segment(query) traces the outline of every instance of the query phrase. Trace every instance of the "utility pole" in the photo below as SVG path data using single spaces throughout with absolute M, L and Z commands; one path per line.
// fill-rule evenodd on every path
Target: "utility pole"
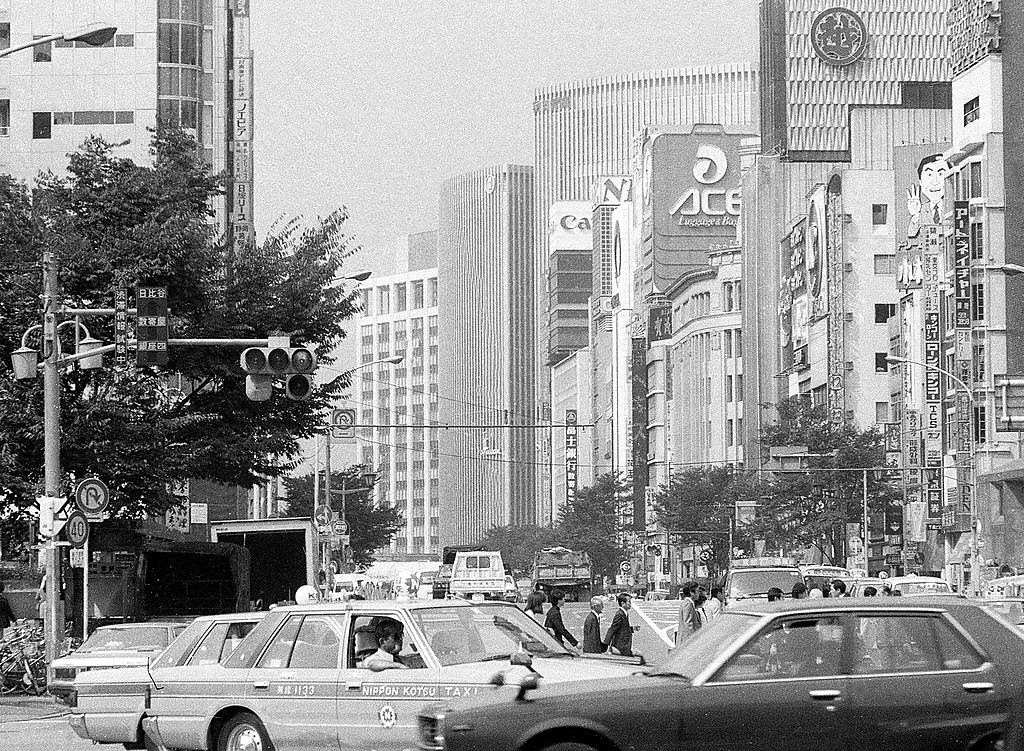
M 53 500 L 62 497 L 60 490 L 61 470 L 60 441 L 60 379 L 58 363 L 59 345 L 57 338 L 57 308 L 59 304 L 59 283 L 56 253 L 50 247 L 42 253 L 43 281 L 43 373 L 44 379 L 43 400 L 44 422 L 44 498 L 41 502 L 40 518 L 46 517 L 48 535 L 44 538 L 45 568 L 45 658 L 49 666 L 58 655 L 58 643 L 63 631 L 63 620 L 59 605 L 61 587 L 59 559 L 59 549 L 56 545 L 53 522 L 54 513 Z

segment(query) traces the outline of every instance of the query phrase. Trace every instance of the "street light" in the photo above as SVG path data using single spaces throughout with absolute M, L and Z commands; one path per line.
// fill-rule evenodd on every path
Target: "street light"
M 33 39 L 29 41 L 0 51 L 0 59 L 16 52 L 36 46 L 62 40 L 72 42 L 79 41 L 91 46 L 102 46 L 113 38 L 117 30 L 116 26 L 104 26 L 98 23 L 94 23 L 70 29 L 63 32 Z
M 977 479 L 976 443 L 972 432 L 970 444 L 969 460 L 970 482 L 971 559 L 971 586 L 975 596 L 980 595 L 980 568 L 978 534 Z M 967 397 L 971 407 L 971 421 L 975 420 L 975 397 L 969 385 L 959 378 L 943 368 L 904 357 L 894 356 L 888 356 L 885 361 L 891 364 L 912 364 L 937 372 L 947 377 L 963 390 Z M 1024 271 L 1024 266 L 1006 270 L 1016 273 Z

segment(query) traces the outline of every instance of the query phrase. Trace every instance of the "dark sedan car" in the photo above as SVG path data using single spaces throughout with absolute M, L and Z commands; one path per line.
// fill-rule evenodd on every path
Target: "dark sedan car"
M 432 750 L 511 749 L 575 751 L 633 749 L 754 749 L 761 751 L 836 751 L 863 748 L 897 751 L 936 749 L 983 751 L 997 748 L 1014 697 L 1019 696 L 1024 678 L 1024 635 L 970 600 L 947 598 L 850 598 L 742 604 L 711 620 L 656 669 L 623 680 L 531 686 L 503 687 L 476 699 L 428 707 L 419 716 L 420 748 Z

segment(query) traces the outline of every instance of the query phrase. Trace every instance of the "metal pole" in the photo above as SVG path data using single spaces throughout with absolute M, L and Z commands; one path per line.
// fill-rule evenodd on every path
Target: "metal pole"
M 332 435 L 329 431 L 325 437 L 326 443 L 324 497 L 324 504 L 328 510 L 332 510 L 332 501 L 331 478 L 332 471 L 331 464 Z M 330 536 L 333 530 L 328 527 L 327 534 L 322 537 L 327 541 L 321 547 L 322 555 L 321 566 L 324 573 L 325 591 L 329 592 L 327 597 L 333 596 L 333 591 L 327 589 L 330 581 Z
M 83 617 L 82 636 L 83 642 L 88 639 L 89 633 L 89 564 L 90 556 L 88 538 L 83 545 L 84 560 L 83 569 L 83 585 L 82 589 L 83 595 Z
M 974 429 L 975 411 L 972 400 L 971 430 L 972 428 L 970 460 L 970 510 L 971 532 L 971 587 L 973 595 L 978 598 L 981 594 L 978 528 L 979 524 L 977 498 L 977 446 L 973 433 Z
M 869 563 L 869 558 L 868 547 L 870 539 L 869 527 L 868 498 L 868 469 L 863 469 L 863 493 L 862 502 L 863 524 L 863 554 L 865 575 L 868 575 Z
M 59 344 L 56 328 L 56 311 L 59 295 L 59 284 L 56 253 L 50 247 L 42 253 L 43 279 L 43 343 L 44 493 L 50 499 L 60 497 L 61 460 L 60 453 L 60 377 L 57 363 L 59 356 Z M 50 537 L 44 541 L 45 551 L 46 584 L 45 655 L 48 667 L 57 658 L 58 639 L 64 630 L 59 606 L 60 583 L 59 550 L 56 546 L 51 524 Z M 50 507 L 51 520 L 55 510 Z

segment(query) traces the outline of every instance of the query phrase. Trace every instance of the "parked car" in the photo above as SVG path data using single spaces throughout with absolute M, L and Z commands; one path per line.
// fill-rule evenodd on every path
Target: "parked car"
M 154 685 L 143 727 L 151 742 L 172 749 L 311 749 L 315 748 L 402 749 L 414 745 L 417 712 L 428 702 L 444 697 L 490 693 L 497 674 L 504 674 L 503 680 L 516 681 L 533 670 L 552 683 L 587 678 L 615 684 L 639 668 L 639 660 L 607 656 L 577 657 L 563 647 L 529 616 L 509 603 L 416 599 L 317 604 L 279 608 L 271 611 L 222 664 L 193 667 L 164 667 L 153 670 Z M 385 617 L 404 625 L 403 647 L 398 655 L 405 668 L 376 671 L 363 667 L 363 659 L 378 648 L 375 627 Z
M 70 654 L 54 660 L 52 664 L 52 676 L 47 690 L 65 704 L 73 691 L 75 679 L 80 673 L 117 668 L 149 665 L 189 624 L 185 622 L 145 622 L 109 625 L 97 628 L 79 648 Z
M 979 605 L 958 597 L 862 599 L 840 598 L 769 603 L 744 602 L 710 621 L 659 668 L 615 682 L 576 682 L 551 685 L 531 675 L 517 687 L 431 705 L 419 715 L 420 748 L 428 751 L 593 749 L 756 748 L 760 751 L 835 751 L 864 748 L 898 751 L 990 751 L 996 748 L 1022 684 L 1024 665 L 1024 635 Z
M 141 721 L 146 714 L 151 688 L 151 670 L 174 666 L 196 666 L 214 664 L 225 659 L 263 617 L 265 612 L 247 613 L 197 617 L 153 663 L 150 670 L 142 666 L 83 673 L 76 678 L 73 691 L 68 700 L 73 709 L 68 721 L 78 736 L 96 743 L 115 743 L 138 746 L 144 742 Z
M 1024 628 L 1024 598 L 987 598 L 980 600 L 975 600 L 1015 626 Z
M 884 579 L 876 577 L 860 577 L 846 580 L 848 594 L 853 597 L 860 597 L 864 596 L 864 589 L 869 586 L 876 588 L 876 595 L 881 595 L 884 587 L 888 585 L 890 579 Z

